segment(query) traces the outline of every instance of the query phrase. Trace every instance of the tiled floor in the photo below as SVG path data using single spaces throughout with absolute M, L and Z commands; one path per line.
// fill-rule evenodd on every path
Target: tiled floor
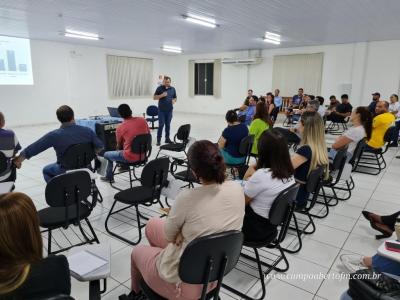
M 343 253 L 355 253 L 367 255 L 374 255 L 378 246 L 383 242 L 374 240 L 375 231 L 370 228 L 368 223 L 361 215 L 361 210 L 366 209 L 384 214 L 393 212 L 398 209 L 400 201 L 398 195 L 398 177 L 400 173 L 400 160 L 394 158 L 398 149 L 390 149 L 385 156 L 388 163 L 387 169 L 378 176 L 359 174 L 354 174 L 356 187 L 351 198 L 331 209 L 329 216 L 324 219 L 316 220 L 317 232 L 303 238 L 304 248 L 297 254 L 288 256 L 290 267 L 286 274 L 304 273 L 309 274 L 327 274 L 332 272 L 339 273 L 343 271 L 339 257 Z M 130 282 L 130 256 L 132 247 L 108 235 L 105 230 L 104 222 L 116 191 L 106 183 L 98 182 L 100 190 L 104 197 L 104 202 L 96 207 L 90 218 L 101 243 L 110 244 L 112 252 L 111 265 L 111 276 L 108 280 L 107 294 L 103 295 L 103 299 L 118 299 L 118 295 L 129 292 Z M 311 279 L 307 280 L 284 278 L 266 279 L 267 285 L 267 299 L 338 299 L 348 285 L 347 281 L 330 279 Z M 42 166 L 55 160 L 54 151 L 50 149 L 26 162 L 18 173 L 18 177 L 15 190 L 27 193 L 34 201 L 38 210 L 47 206 L 44 195 L 45 184 L 41 174 Z M 178 126 L 187 123 L 192 123 L 191 136 L 197 139 L 209 139 L 216 142 L 225 124 L 222 116 L 183 114 L 176 113 L 173 120 L 172 132 L 176 132 Z M 247 271 L 239 266 L 239 270 L 234 270 L 224 279 L 226 283 L 255 296 L 260 292 L 259 284 L 251 275 L 255 271 Z M 14 128 L 22 145 L 26 146 L 51 129 L 55 128 L 57 124 Z M 137 237 L 137 231 L 127 217 L 117 216 L 110 221 L 110 226 L 115 231 L 133 239 Z M 73 280 L 72 287 L 72 294 L 75 299 L 88 299 L 88 284 Z M 60 232 L 56 234 L 56 241 L 61 244 L 65 243 L 65 236 Z M 222 298 L 227 299 L 235 298 L 232 294 L 223 291 Z M 286 244 L 295 244 L 294 237 L 288 234 Z M 76 238 L 73 231 L 69 229 L 65 234 L 70 239 Z M 158 209 L 153 207 L 148 213 L 152 215 L 158 215 Z M 126 186 L 125 178 L 117 178 L 118 184 Z M 327 136 L 328 142 L 333 142 L 334 136 Z M 45 245 L 47 240 L 44 234 Z

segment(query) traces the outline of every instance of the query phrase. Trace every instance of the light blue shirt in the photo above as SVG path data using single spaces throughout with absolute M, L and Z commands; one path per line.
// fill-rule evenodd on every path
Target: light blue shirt
M 282 105 L 282 97 L 280 96 L 275 96 L 274 99 L 274 103 L 277 107 L 281 107 Z

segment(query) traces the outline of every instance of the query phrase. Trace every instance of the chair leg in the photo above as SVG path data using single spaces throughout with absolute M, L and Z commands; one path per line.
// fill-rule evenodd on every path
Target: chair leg
M 100 244 L 100 241 L 99 241 L 97 236 L 90 222 L 86 217 L 85 220 L 85 221 L 90 230 L 93 237 L 93 240 L 98 244 Z
M 117 200 L 115 200 L 107 216 L 105 223 L 105 227 L 107 232 L 111 235 L 129 244 L 134 246 L 140 243 L 142 236 L 141 229 L 146 226 L 145 225 L 141 225 L 140 220 L 140 213 L 138 207 L 138 205 L 131 205 L 123 208 L 116 211 L 113 211 L 114 208 L 117 202 Z M 126 239 L 126 238 L 111 231 L 108 226 L 108 223 L 110 216 L 119 212 L 127 209 L 131 207 L 135 206 L 137 222 L 138 228 L 139 236 L 136 242 L 132 242 L 131 240 Z
M 292 214 L 295 226 L 294 229 L 295 229 L 298 241 L 298 245 L 297 249 L 291 250 L 293 249 L 282 248 L 283 251 L 294 254 L 294 253 L 298 253 L 301 250 L 302 246 L 301 232 L 300 231 L 297 220 L 295 213 Z
M 50 228 L 48 231 L 48 254 L 49 256 L 52 252 L 51 251 L 51 246 L 52 232 Z

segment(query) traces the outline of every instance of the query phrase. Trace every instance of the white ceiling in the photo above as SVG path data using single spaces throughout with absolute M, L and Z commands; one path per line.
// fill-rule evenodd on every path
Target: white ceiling
M 160 47 L 164 44 L 182 47 L 185 53 L 201 53 L 251 49 L 257 49 L 357 42 L 400 39 L 400 0 L 200 0 L 196 1 L 184 0 L 0 0 L 0 35 L 5 35 L 91 45 L 110 48 L 149 52 L 161 52 Z M 59 33 L 67 27 L 77 30 L 99 33 L 104 39 L 100 41 L 87 41 L 62 37 Z M 185 22 L 181 15 L 191 13 L 215 18 L 220 27 L 212 29 Z M 266 31 L 282 34 L 281 46 L 267 44 L 261 39 Z

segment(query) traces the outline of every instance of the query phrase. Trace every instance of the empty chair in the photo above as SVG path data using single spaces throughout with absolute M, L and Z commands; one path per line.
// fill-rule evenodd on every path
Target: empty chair
M 246 237 L 244 237 L 243 246 L 251 248 L 254 251 L 255 257 L 246 254 L 242 251 L 241 256 L 252 261 L 256 262 L 257 265 L 258 275 L 262 290 L 261 296 L 256 299 L 264 299 L 266 294 L 265 277 L 267 275 L 273 270 L 281 272 L 286 272 L 289 268 L 289 263 L 281 246 L 282 241 L 285 239 L 290 220 L 294 209 L 294 201 L 295 201 L 299 186 L 298 184 L 294 184 L 280 193 L 276 198 L 273 203 L 269 213 L 269 222 L 274 225 L 280 226 L 275 236 L 271 236 L 266 240 L 258 242 L 252 242 L 246 241 Z M 262 261 L 259 254 L 259 249 L 263 248 L 276 249 L 279 251 L 279 255 L 275 255 L 278 257 L 270 264 Z M 224 288 L 237 295 L 241 298 L 253 300 L 253 298 L 234 288 L 223 283 Z M 285 264 L 283 268 L 276 267 L 282 260 Z M 262 266 L 268 267 L 266 271 L 263 271 Z
M 67 173 L 77 170 L 82 170 L 87 172 L 90 176 L 92 184 L 92 195 L 97 198 L 98 196 L 98 201 L 102 203 L 103 198 L 96 184 L 96 180 L 98 177 L 96 173 L 97 167 L 96 158 L 96 154 L 93 145 L 89 143 L 84 143 L 82 144 L 76 144 L 69 147 L 64 153 L 62 157 L 60 163 L 64 170 L 65 169 Z
M 239 258 L 243 241 L 243 234 L 239 231 L 229 231 L 205 236 L 192 240 L 186 247 L 180 259 L 179 268 L 179 276 L 182 281 L 189 284 L 199 284 L 203 285 L 202 292 L 200 299 L 220 299 L 219 294 L 223 279 L 235 266 Z M 141 286 L 144 294 L 151 300 L 162 299 L 166 299 L 155 293 L 142 279 Z M 207 293 L 210 282 L 216 287 Z
M 154 105 L 151 105 L 147 107 L 146 111 L 146 115 L 150 117 L 148 117 L 147 116 L 146 121 L 151 124 L 151 129 L 156 129 L 159 127 L 155 127 L 155 122 L 159 121 L 158 120 L 158 107 Z
M 347 117 L 343 119 L 338 119 L 332 120 L 326 128 L 326 133 L 328 133 L 334 135 L 341 135 L 347 130 L 348 130 L 347 124 L 349 123 L 350 117 Z
M 72 247 L 95 242 L 100 243 L 90 223 L 88 218 L 96 204 L 97 198 L 93 197 L 91 203 L 88 199 L 91 194 L 92 188 L 91 179 L 87 171 L 77 171 L 76 172 L 66 173 L 55 177 L 50 180 L 46 187 L 45 193 L 46 201 L 49 207 L 43 209 L 38 212 L 41 227 L 45 228 L 48 233 L 48 254 L 57 253 L 70 249 Z M 56 229 L 67 229 L 70 225 L 78 227 L 83 237 L 80 243 L 63 248 L 56 251 L 52 251 L 52 231 Z M 80 222 L 85 221 L 91 233 L 92 237 L 88 237 Z
M 169 158 L 159 158 L 149 162 L 143 169 L 140 180 L 141 185 L 133 187 L 129 189 L 121 191 L 114 196 L 114 202 L 107 216 L 105 223 L 105 227 L 108 233 L 113 236 L 132 245 L 138 244 L 141 240 L 142 235 L 141 230 L 145 225 L 140 222 L 140 218 L 143 217 L 139 211 L 139 205 L 144 205 L 149 206 L 155 203 L 159 203 L 162 208 L 163 206 L 160 201 L 161 190 L 166 184 L 169 166 Z M 108 223 L 111 216 L 132 207 L 135 207 L 136 215 L 136 219 L 139 236 L 136 242 L 130 240 L 114 232 L 109 228 Z M 117 203 L 124 205 L 124 207 L 115 211 L 114 210 Z
M 191 124 L 186 124 L 179 127 L 178 131 L 174 137 L 174 142 L 169 144 L 161 145 L 156 157 L 158 157 L 160 153 L 160 151 L 164 150 L 176 152 L 184 152 L 186 156 L 186 147 L 189 141 L 189 137 L 191 128 Z

